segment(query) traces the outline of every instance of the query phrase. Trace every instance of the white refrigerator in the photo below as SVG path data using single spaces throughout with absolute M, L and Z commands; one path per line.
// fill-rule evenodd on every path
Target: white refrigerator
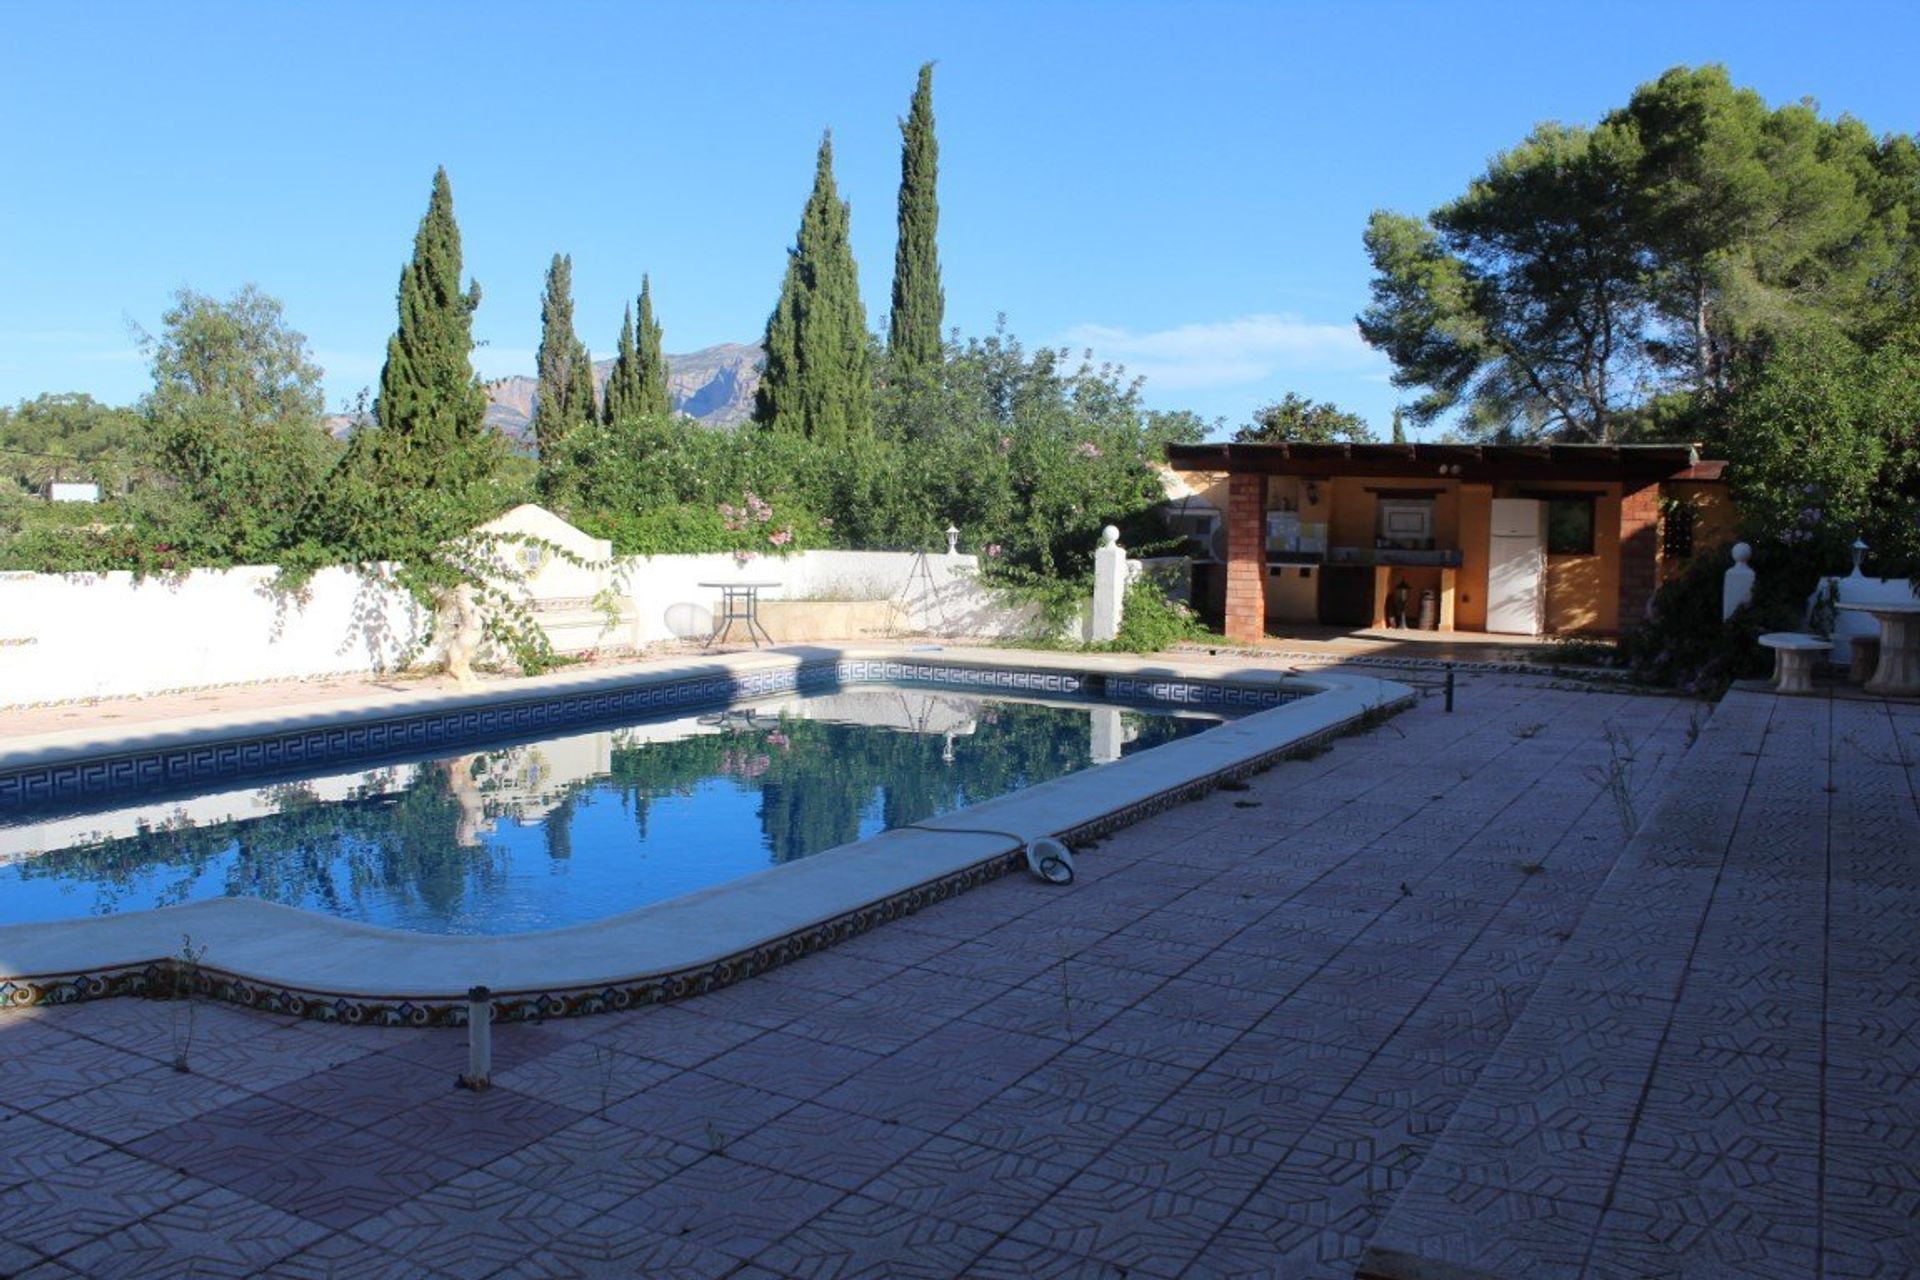
M 1545 502 L 1530 500 L 1494 499 L 1491 503 L 1487 632 L 1536 636 L 1544 631 L 1545 607 Z

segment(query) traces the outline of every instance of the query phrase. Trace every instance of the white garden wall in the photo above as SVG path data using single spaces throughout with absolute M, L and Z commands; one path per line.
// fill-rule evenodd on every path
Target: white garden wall
M 424 630 L 425 616 L 408 596 L 344 569 L 324 569 L 297 595 L 275 590 L 273 568 L 247 567 L 196 571 L 181 578 L 136 580 L 131 573 L 63 574 L 0 573 L 0 707 L 189 688 L 392 669 L 407 656 Z
M 199 570 L 176 580 L 136 580 L 130 573 L 60 574 L 0 573 L 0 707 L 143 694 L 208 686 L 392 670 L 413 655 L 428 619 L 409 597 L 345 569 L 324 569 L 298 597 L 275 591 L 273 568 Z M 599 647 L 620 648 L 707 634 L 720 593 L 702 582 L 763 581 L 767 599 L 881 599 L 899 602 L 911 634 L 992 639 L 1020 633 L 1030 611 L 1004 608 L 978 584 L 976 557 L 886 552 L 813 551 L 737 562 L 731 555 L 629 557 L 588 573 L 559 562 L 537 576 L 531 595 L 581 597 L 609 588 L 628 599 L 627 622 L 605 636 Z

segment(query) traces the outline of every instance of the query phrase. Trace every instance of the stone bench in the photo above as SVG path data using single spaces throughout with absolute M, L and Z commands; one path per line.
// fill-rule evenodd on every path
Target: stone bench
M 1776 690 L 1781 695 L 1809 694 L 1813 692 L 1812 677 L 1813 663 L 1816 655 L 1827 653 L 1832 647 L 1831 641 L 1800 633 L 1767 633 L 1758 637 L 1758 644 L 1775 651 L 1776 664 L 1773 678 Z

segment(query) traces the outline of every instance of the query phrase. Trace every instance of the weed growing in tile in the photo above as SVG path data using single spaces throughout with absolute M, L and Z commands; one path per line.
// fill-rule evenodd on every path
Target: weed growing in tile
M 172 972 L 173 981 L 172 1036 L 174 1054 L 170 1064 L 177 1073 L 191 1072 L 190 1056 L 195 1027 L 196 992 L 201 964 L 207 952 L 206 944 L 195 944 L 190 933 L 182 934 L 181 950 L 173 959 Z
M 1606 789 L 1613 803 L 1625 834 L 1631 836 L 1638 826 L 1633 772 L 1634 756 L 1630 739 L 1625 731 L 1610 723 L 1602 728 L 1609 758 L 1602 764 L 1589 770 L 1589 776 Z

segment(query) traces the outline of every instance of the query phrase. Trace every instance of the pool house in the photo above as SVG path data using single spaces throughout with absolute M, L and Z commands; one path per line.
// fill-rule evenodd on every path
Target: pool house
M 1643 615 L 1655 589 L 1694 556 L 1731 538 L 1733 516 L 1724 481 L 1725 462 L 1703 460 L 1694 446 L 1229 443 L 1170 446 L 1167 459 L 1179 497 L 1168 507 L 1172 525 L 1194 537 L 1196 604 L 1238 642 L 1301 626 L 1481 632 L 1522 636 L 1612 634 Z

